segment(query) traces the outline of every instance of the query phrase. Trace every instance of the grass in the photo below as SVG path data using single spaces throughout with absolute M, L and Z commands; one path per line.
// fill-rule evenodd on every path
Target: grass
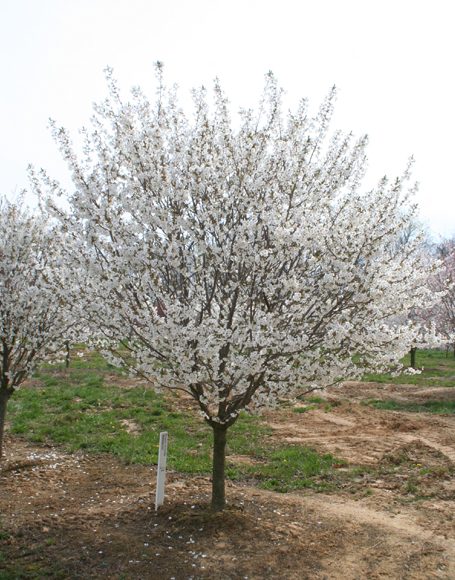
M 190 473 L 204 473 L 210 471 L 211 429 L 193 413 L 175 411 L 170 401 L 146 387 L 125 388 L 120 386 L 104 385 L 100 380 L 95 384 L 92 380 L 74 382 L 70 376 L 66 380 L 63 376 L 58 381 L 44 380 L 44 387 L 24 388 L 11 399 L 8 415 L 12 432 L 37 443 L 52 442 L 62 445 L 70 452 L 81 450 L 112 453 L 125 462 L 151 464 L 157 461 L 159 435 L 160 431 L 168 431 L 172 439 L 168 454 L 169 469 Z M 236 453 L 248 453 L 257 446 L 259 438 L 265 435 L 266 429 L 253 418 L 245 416 L 230 431 L 230 448 Z
M 126 463 L 156 464 L 157 459 L 159 431 L 169 431 L 168 468 L 182 473 L 209 474 L 211 470 L 212 431 L 194 411 L 180 404 L 176 395 L 159 395 L 146 385 L 134 386 L 122 372 L 109 365 L 96 353 L 83 352 L 83 357 L 74 359 L 66 372 L 63 367 L 44 365 L 31 383 L 12 397 L 8 410 L 9 431 L 35 442 L 55 443 L 70 451 L 103 452 L 113 454 Z M 369 485 L 379 479 L 389 481 L 393 486 L 400 485 L 403 501 L 410 502 L 439 496 L 442 489 L 438 481 L 449 481 L 454 475 L 453 465 L 427 463 L 405 451 L 381 462 L 378 466 L 350 466 L 329 454 L 320 454 L 310 448 L 294 445 L 278 445 L 271 436 L 271 430 L 257 417 L 242 415 L 228 433 L 227 477 L 238 480 L 247 480 L 262 488 L 278 492 L 287 492 L 302 489 L 312 489 L 316 491 L 333 491 L 342 490 L 366 496 L 375 493 Z M 0 580 L 16 580 L 20 578 L 67 578 L 57 562 L 49 567 L 40 559 L 53 540 L 47 538 L 37 547 L 33 562 L 28 563 L 10 558 L 10 532 L 3 526 L 0 513 Z M 374 378 L 382 382 L 409 383 L 455 387 L 455 362 L 443 353 L 418 351 L 418 363 L 427 365 L 423 375 L 394 378 L 384 375 Z M 437 413 L 455 413 L 455 401 L 428 401 L 420 403 L 371 400 L 367 403 L 379 409 Z M 330 410 L 332 404 L 320 396 L 306 396 L 293 412 L 300 413 L 316 408 Z M 236 461 L 235 455 L 247 456 L 248 462 Z
M 10 400 L 8 411 L 9 431 L 37 443 L 56 443 L 70 452 L 78 451 L 111 453 L 126 463 L 156 464 L 160 431 L 169 432 L 168 468 L 182 473 L 197 474 L 210 474 L 212 465 L 212 431 L 195 410 L 180 405 L 176 394 L 159 395 L 147 385 L 135 386 L 118 370 L 114 369 L 95 353 L 85 353 L 82 357 L 73 360 L 68 371 L 64 367 L 44 365 L 35 376 L 32 384 L 21 389 Z M 328 488 L 327 481 L 321 482 L 339 461 L 330 456 L 321 456 L 309 449 L 292 446 L 279 446 L 271 443 L 271 431 L 259 417 L 243 414 L 229 430 L 228 434 L 226 474 L 229 478 L 254 480 L 262 487 L 279 491 L 309 487 L 316 489 Z M 231 454 L 251 457 L 251 462 L 237 462 L 230 460 Z M 315 406 L 324 402 L 319 396 L 308 401 Z
M 370 400 L 366 403 L 377 409 L 397 411 L 404 411 L 418 413 L 424 412 L 438 414 L 455 414 L 455 401 L 444 401 L 434 400 L 426 401 L 421 403 L 405 402 L 393 400 Z
M 301 414 L 318 408 L 318 405 L 307 405 L 305 406 L 301 406 L 295 407 L 291 410 L 295 413 Z
M 147 385 L 134 386 L 122 372 L 105 362 L 99 354 L 86 351 L 80 346 L 81 356 L 73 359 L 68 370 L 58 366 L 44 365 L 36 375 L 32 384 L 16 393 L 9 403 L 8 416 L 10 431 L 37 443 L 56 443 L 70 452 L 81 450 L 97 453 L 111 453 L 126 463 L 157 464 L 159 433 L 164 430 L 169 432 L 168 469 L 191 474 L 209 474 L 211 470 L 212 432 L 195 410 L 179 404 L 175 394 L 159 395 Z M 277 491 L 308 488 L 329 490 L 333 485 L 334 475 L 341 462 L 329 455 L 321 455 L 310 449 L 291 445 L 276 445 L 270 436 L 272 431 L 258 418 L 243 414 L 228 432 L 227 463 L 227 478 L 254 480 L 259 486 Z M 420 351 L 420 362 L 432 362 L 423 375 L 404 377 L 407 383 L 411 379 L 421 381 L 436 378 L 446 386 L 454 386 L 455 362 L 440 351 Z M 380 409 L 454 414 L 455 402 L 429 401 L 422 403 L 371 400 L 367 403 Z M 293 411 L 300 414 L 315 408 L 330 410 L 330 405 L 321 396 L 309 396 Z M 249 456 L 250 461 L 238 462 L 230 460 L 231 455 Z M 384 382 L 402 381 L 403 377 L 396 379 L 383 375 L 375 378 Z
M 330 454 L 321 455 L 310 448 L 295 446 L 274 450 L 268 458 L 267 463 L 253 470 L 261 488 L 282 492 L 286 492 L 299 489 L 310 488 L 320 491 L 332 490 L 332 475 L 335 468 L 346 464 L 336 459 Z
M 367 374 L 362 379 L 367 382 L 373 382 L 397 384 L 413 384 L 417 386 L 436 386 L 455 387 L 455 358 L 452 353 L 447 353 L 442 350 L 423 350 L 417 350 L 416 357 L 416 367 L 423 371 L 419 374 L 405 374 L 395 377 L 389 374 Z M 409 354 L 401 361 L 405 366 L 409 368 L 410 360 Z
M 297 397 L 304 404 L 301 406 L 296 406 L 291 409 L 295 413 L 301 414 L 316 409 L 322 410 L 326 412 L 330 412 L 337 403 L 329 402 L 324 398 L 316 395 L 305 395 Z

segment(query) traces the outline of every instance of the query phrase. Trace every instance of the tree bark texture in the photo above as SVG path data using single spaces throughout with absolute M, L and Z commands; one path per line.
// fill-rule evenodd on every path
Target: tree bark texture
M 7 404 L 9 397 L 8 392 L 4 390 L 0 390 L 0 460 L 3 455 L 3 441 L 4 431 L 6 419 L 6 412 Z
M 410 350 L 410 364 L 413 369 L 417 368 L 416 367 L 416 353 L 417 349 L 416 347 L 412 347 Z
M 212 425 L 214 439 L 213 452 L 212 490 L 212 509 L 216 511 L 220 511 L 224 509 L 225 505 L 225 458 L 226 444 L 227 426 Z
M 65 368 L 68 369 L 70 365 L 70 360 L 71 355 L 70 350 L 70 345 L 69 341 L 66 341 L 65 344 L 66 353 L 65 358 Z

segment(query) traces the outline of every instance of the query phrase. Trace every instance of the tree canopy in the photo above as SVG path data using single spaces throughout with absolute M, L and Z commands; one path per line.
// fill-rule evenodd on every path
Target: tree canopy
M 2 454 L 2 446 L 7 402 L 14 392 L 30 375 L 37 365 L 62 350 L 66 339 L 71 338 L 74 328 L 74 320 L 68 308 L 67 293 L 73 283 L 62 258 L 61 251 L 63 240 L 58 230 L 51 227 L 42 216 L 32 216 L 18 204 L 9 203 L 6 199 L 0 198 L 0 458 Z
M 159 387 L 184 390 L 195 399 L 215 435 L 214 507 L 224 507 L 224 489 L 221 485 L 226 429 L 235 422 L 241 410 L 260 408 L 283 396 L 359 376 L 367 369 L 389 369 L 409 349 L 414 331 L 398 317 L 427 302 L 430 294 L 423 282 L 428 273 L 416 238 L 403 246 L 396 242 L 414 218 L 415 208 L 410 201 L 409 169 L 393 182 L 384 177 L 372 191 L 362 191 L 361 182 L 365 171 L 367 138 L 329 131 L 335 93 L 333 89 L 313 117 L 304 99 L 294 111 L 284 112 L 281 90 L 272 74 L 267 74 L 264 92 L 257 110 L 243 110 L 233 122 L 226 97 L 217 81 L 211 94 L 203 88 L 193 91 L 193 114 L 186 114 L 179 105 L 175 91 L 165 86 L 159 65 L 157 97 L 152 103 L 138 88 L 125 101 L 108 69 L 109 96 L 97 106 L 89 128 L 84 129 L 83 154 L 78 154 L 67 131 L 53 123 L 53 133 L 70 168 L 74 187 L 66 210 L 55 203 L 55 196 L 63 191 L 48 175 L 31 172 L 34 185 L 74 242 L 67 260 L 83 277 L 78 298 L 84 304 L 82 311 L 101 345 L 115 363 L 124 364 Z

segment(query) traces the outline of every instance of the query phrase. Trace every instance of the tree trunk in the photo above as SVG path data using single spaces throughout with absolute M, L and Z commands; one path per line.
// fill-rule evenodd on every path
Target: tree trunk
M 6 412 L 7 404 L 9 397 L 9 393 L 4 390 L 0 390 L 0 460 L 3 456 L 2 452 L 3 448 L 3 438 L 6 419 Z
M 68 369 L 70 365 L 70 345 L 69 341 L 65 341 L 66 354 L 65 359 L 65 368 Z
M 227 427 L 223 425 L 212 425 L 214 439 L 213 452 L 212 490 L 212 509 L 216 511 L 220 511 L 224 509 L 225 505 L 225 457 L 226 443 Z
M 413 369 L 417 368 L 416 367 L 416 355 L 417 347 L 411 347 L 410 352 L 410 364 Z

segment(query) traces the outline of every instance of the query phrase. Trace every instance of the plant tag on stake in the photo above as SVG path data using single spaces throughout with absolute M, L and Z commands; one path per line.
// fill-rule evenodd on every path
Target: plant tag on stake
M 158 460 L 156 489 L 155 510 L 157 510 L 159 506 L 163 505 L 164 499 L 165 478 L 166 474 L 167 449 L 168 445 L 168 432 L 161 432 L 160 434 L 159 451 Z

